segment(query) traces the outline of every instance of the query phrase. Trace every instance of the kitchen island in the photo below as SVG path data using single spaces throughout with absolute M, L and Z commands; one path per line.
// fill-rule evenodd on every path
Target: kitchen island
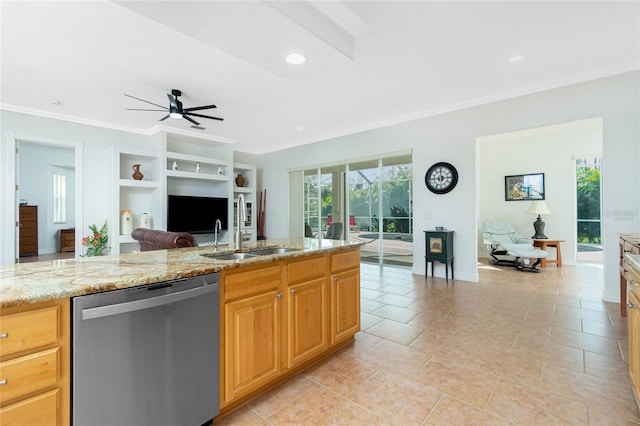
M 290 250 L 236 260 L 224 260 L 236 250 L 200 247 L 12 265 L 0 268 L 0 307 L 2 311 L 2 334 L 7 333 L 7 338 L 0 338 L 0 374 L 12 376 L 2 390 L 0 416 L 3 425 L 12 420 L 21 423 L 40 420 L 52 424 L 69 424 L 70 328 L 69 306 L 71 297 L 220 272 L 220 403 L 222 416 L 257 395 L 352 341 L 360 326 L 359 243 L 303 238 L 262 241 L 246 244 L 241 252 L 250 252 L 268 248 L 281 248 Z

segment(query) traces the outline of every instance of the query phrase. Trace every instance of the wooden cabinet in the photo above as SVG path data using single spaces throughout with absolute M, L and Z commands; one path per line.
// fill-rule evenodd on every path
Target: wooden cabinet
M 634 290 L 629 293 L 628 329 L 629 355 L 629 372 L 632 382 L 633 388 L 639 408 L 640 408 L 640 323 L 640 291 Z
M 58 232 L 60 232 L 60 252 L 75 252 L 75 228 L 70 228 L 68 229 L 62 229 Z
M 19 256 L 38 256 L 38 207 L 30 205 L 21 205 L 19 208 Z
M 349 342 L 360 328 L 359 249 L 336 253 L 311 256 L 240 269 L 223 271 L 221 275 L 222 334 L 221 361 L 222 393 L 221 412 L 225 413 L 282 379 L 299 371 L 332 351 Z
M 625 254 L 629 253 L 634 254 L 640 254 L 640 235 L 620 235 L 619 242 L 619 251 L 620 285 L 620 306 L 621 316 L 626 316 L 627 310 L 627 294 L 629 290 L 628 288 L 629 268 L 625 259 Z M 636 284 L 640 282 L 640 280 L 636 280 Z
M 274 379 L 280 374 L 281 358 L 281 307 L 283 295 L 281 288 L 281 267 L 279 265 L 246 271 L 223 274 L 221 282 L 224 282 L 224 308 L 223 351 L 222 356 L 224 373 L 220 376 L 224 378 L 223 401 L 230 401 L 247 394 Z
M 293 367 L 308 360 L 327 349 L 328 345 L 328 308 L 329 304 L 327 290 L 327 257 L 323 256 L 289 263 L 287 267 L 288 272 L 287 305 L 287 368 Z
M 360 265 L 359 250 L 354 250 L 343 253 L 331 255 L 331 344 L 335 344 L 341 341 L 351 337 L 360 330 Z
M 70 330 L 69 299 L 3 309 L 0 324 L 0 379 L 2 386 L 0 397 L 0 425 L 46 424 L 51 425 L 63 425 L 69 423 L 70 355 L 69 334 Z

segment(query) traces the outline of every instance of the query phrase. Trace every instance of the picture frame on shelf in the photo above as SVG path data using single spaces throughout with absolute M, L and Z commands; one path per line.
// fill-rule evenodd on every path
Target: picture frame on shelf
M 505 201 L 520 201 L 543 200 L 545 199 L 545 173 L 534 173 L 532 174 L 525 174 L 505 176 Z

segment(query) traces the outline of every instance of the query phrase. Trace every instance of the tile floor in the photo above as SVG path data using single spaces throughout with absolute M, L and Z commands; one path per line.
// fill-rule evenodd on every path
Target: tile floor
M 619 304 L 601 302 L 602 269 L 594 266 L 551 266 L 536 274 L 480 264 L 480 283 L 473 283 L 414 275 L 407 269 L 362 264 L 361 270 L 362 308 L 362 331 L 356 335 L 356 342 L 328 359 L 308 369 L 219 422 L 225 425 L 612 425 L 640 425 L 640 414 L 635 402 L 627 372 L 627 320 L 619 316 Z

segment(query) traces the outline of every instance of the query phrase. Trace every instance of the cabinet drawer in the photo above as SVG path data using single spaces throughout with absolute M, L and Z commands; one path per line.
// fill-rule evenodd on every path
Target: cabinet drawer
M 326 264 L 326 257 L 322 257 L 320 258 L 310 259 L 292 262 L 288 265 L 288 280 L 289 284 L 301 282 L 323 277 L 325 276 L 327 271 Z
M 4 355 L 56 342 L 59 337 L 59 329 L 58 325 L 59 311 L 59 307 L 56 306 L 22 313 L 2 316 L 0 323 L 0 336 L 7 336 L 0 338 L 0 355 Z
M 0 363 L 0 381 L 6 381 L 4 385 L 0 385 L 0 402 L 4 402 L 29 393 L 37 391 L 56 384 L 58 380 L 59 348 L 54 348 L 11 360 Z
M 272 266 L 250 271 L 225 275 L 224 280 L 224 284 L 225 300 L 229 300 L 250 295 L 259 293 L 278 288 L 281 282 L 281 266 Z
M 43 425 L 58 425 L 59 389 L 50 391 L 0 409 L 0 424 L 3 426 Z M 51 421 L 56 418 L 55 422 Z
M 346 251 L 348 252 L 339 253 L 331 255 L 331 272 L 333 273 L 357 267 L 359 267 L 360 258 L 360 254 L 359 250 Z
M 640 273 L 632 264 L 628 259 L 624 259 L 624 268 L 623 273 L 625 278 L 628 282 L 628 284 L 637 287 L 640 283 Z

